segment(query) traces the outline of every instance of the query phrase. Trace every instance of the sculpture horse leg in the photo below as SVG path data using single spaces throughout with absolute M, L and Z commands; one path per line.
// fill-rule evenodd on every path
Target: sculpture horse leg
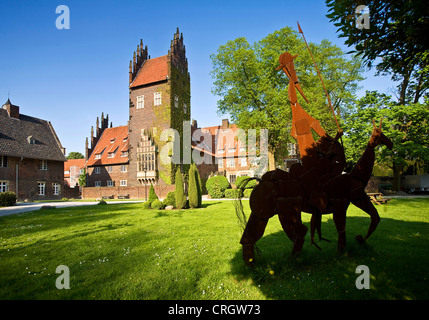
M 367 234 L 365 238 L 364 239 L 362 235 L 358 235 L 354 238 L 360 243 L 363 243 L 364 241 L 370 237 L 370 236 L 375 230 L 380 220 L 380 217 L 377 210 L 372 203 L 370 199 L 366 196 L 353 201 L 352 202 L 353 204 L 371 216 L 371 221 Z
M 315 208 L 315 212 L 312 213 L 311 222 L 311 244 L 316 246 L 320 251 L 321 249 L 314 241 L 314 237 L 315 231 L 317 231 L 319 239 L 319 241 L 325 241 L 329 242 L 331 241 L 327 239 L 322 237 L 321 230 L 321 222 L 322 214 L 316 209 Z
M 263 236 L 266 226 L 268 222 L 268 217 L 267 219 L 259 217 L 252 211 L 243 233 L 240 243 L 243 247 L 243 259 L 246 265 L 251 266 L 255 265 L 253 262 L 254 258 L 254 247 L 256 242 Z
M 278 198 L 278 206 L 277 208 L 279 219 L 284 230 L 287 235 L 293 243 L 292 255 L 296 255 L 300 253 L 302 249 L 304 242 L 304 238 L 308 228 L 302 223 L 301 219 L 301 215 L 302 197 L 295 197 L 291 198 Z
M 350 203 L 348 200 L 342 199 L 338 199 L 332 200 L 331 198 L 331 203 L 333 215 L 333 219 L 337 229 L 338 235 L 338 251 L 344 251 L 346 247 L 346 236 L 345 232 L 346 216 L 347 209 Z
M 263 235 L 268 221 L 275 213 L 275 208 L 277 201 L 275 187 L 273 183 L 264 181 L 260 183 L 255 187 L 249 200 L 250 207 L 252 211 L 243 233 L 242 237 L 240 241 L 243 247 L 243 259 L 246 265 L 253 266 L 255 244 Z

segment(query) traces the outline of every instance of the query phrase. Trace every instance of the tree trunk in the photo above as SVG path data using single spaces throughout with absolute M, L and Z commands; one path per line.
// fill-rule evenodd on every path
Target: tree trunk
M 399 164 L 393 163 L 393 174 L 392 191 L 393 191 L 397 192 L 401 190 L 401 176 L 404 166 L 401 164 Z
M 271 148 L 269 148 L 268 151 L 268 171 L 275 170 L 275 150 L 274 150 Z

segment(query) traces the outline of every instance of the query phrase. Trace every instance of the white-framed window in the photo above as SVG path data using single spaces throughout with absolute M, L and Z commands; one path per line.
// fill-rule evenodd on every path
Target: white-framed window
M 123 172 L 127 172 L 127 165 L 121 165 L 121 170 L 122 174 Z
M 235 158 L 230 158 L 228 162 L 228 167 L 235 167 Z
M 144 95 L 140 95 L 142 96 L 137 96 L 137 109 L 143 109 L 144 107 Z
M 38 195 L 41 196 L 45 196 L 46 194 L 46 183 L 44 182 L 38 182 Z
M 230 174 L 229 177 L 229 182 L 231 183 L 235 183 L 237 176 L 234 174 Z
M 7 192 L 8 190 L 8 181 L 0 181 L 0 192 Z
M 113 167 L 112 166 L 108 166 L 107 169 L 108 173 L 112 173 L 113 171 Z
M 95 167 L 95 174 L 100 174 L 101 170 L 100 167 Z
M 47 160 L 40 160 L 39 167 L 40 170 L 47 170 L 48 168 L 48 164 Z
M 107 183 L 107 187 L 113 187 L 114 186 L 114 182 L 112 180 L 108 180 Z
M 187 112 L 187 106 L 184 102 L 183 107 L 183 108 L 185 115 Z
M 127 180 L 120 180 L 120 186 L 127 186 Z
M 60 184 L 58 183 L 53 183 L 53 195 L 60 195 Z
M 246 167 L 247 165 L 247 158 L 245 157 L 243 157 L 240 159 L 241 163 L 240 162 L 241 167 Z
M 108 158 L 114 158 L 116 154 L 116 150 L 113 152 L 108 153 Z
M 7 156 L 0 156 L 0 167 L 8 167 L 8 160 Z
M 287 145 L 288 155 L 291 156 L 296 156 L 297 154 L 297 147 L 296 149 L 297 145 L 294 143 L 288 143 Z
M 157 106 L 162 104 L 161 96 L 161 92 L 155 92 L 154 95 L 154 106 Z
M 95 181 L 95 187 L 101 187 L 101 181 Z
M 219 158 L 221 159 L 218 161 L 218 168 L 223 168 L 223 158 Z
M 179 106 L 179 99 L 178 95 L 174 95 L 174 104 L 175 108 L 178 108 Z
M 121 153 L 121 157 L 128 157 L 128 151 L 122 151 Z

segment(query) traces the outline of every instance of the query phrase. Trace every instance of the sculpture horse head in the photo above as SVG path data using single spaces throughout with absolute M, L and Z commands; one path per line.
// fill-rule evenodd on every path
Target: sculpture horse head
M 384 134 L 381 128 L 383 117 L 380 121 L 379 127 L 376 126 L 374 119 L 373 120 L 373 129 L 371 137 L 369 143 L 370 146 L 374 148 L 375 147 L 382 144 L 387 145 L 385 146 L 391 150 L 393 146 L 393 142 L 386 136 Z

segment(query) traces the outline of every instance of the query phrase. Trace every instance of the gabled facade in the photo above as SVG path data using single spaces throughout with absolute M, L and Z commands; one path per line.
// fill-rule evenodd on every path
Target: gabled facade
M 190 91 L 190 76 L 188 70 L 188 63 L 182 34 L 177 30 L 173 37 L 167 55 L 151 59 L 148 55 L 147 45 L 143 50 L 143 41 L 139 44 L 131 62 L 130 60 L 129 79 L 129 132 L 130 146 L 129 155 L 130 159 L 129 174 L 129 182 L 131 186 L 148 185 L 171 185 L 178 165 L 180 165 L 185 172 L 187 167 L 180 164 L 165 164 L 160 158 L 159 152 L 166 143 L 160 139 L 161 132 L 165 129 L 173 128 L 183 138 L 183 121 L 190 121 L 191 100 Z
M 18 200 L 31 199 L 43 200 L 46 199 L 61 199 L 64 187 L 64 163 L 66 159 L 64 155 L 65 151 L 60 142 L 51 123 L 48 121 L 21 114 L 19 106 L 13 105 L 9 99 L 0 109 L 0 192 L 11 191 L 16 193 Z
M 97 118 L 96 133 L 91 127 L 91 145 L 86 139 L 87 179 L 87 185 L 82 195 L 87 198 L 93 198 L 126 196 L 133 198 L 144 198 L 144 191 L 152 184 L 161 195 L 174 189 L 174 178 L 176 170 L 179 166 L 183 172 L 187 172 L 190 164 L 183 164 L 183 160 L 179 163 L 168 163 L 161 161 L 160 152 L 168 141 L 163 141 L 160 136 L 164 129 L 175 129 L 183 138 L 183 121 L 190 121 L 190 78 L 183 37 L 177 28 L 166 55 L 150 59 L 147 46 L 143 47 L 143 41 L 138 45 L 129 66 L 129 120 L 126 126 L 107 128 L 108 122 L 102 114 L 101 125 Z M 118 154 L 109 159 L 108 155 L 114 148 Z M 121 140 L 123 145 L 117 145 Z M 182 153 L 179 159 L 183 159 Z M 90 189 L 95 187 L 99 189 Z

